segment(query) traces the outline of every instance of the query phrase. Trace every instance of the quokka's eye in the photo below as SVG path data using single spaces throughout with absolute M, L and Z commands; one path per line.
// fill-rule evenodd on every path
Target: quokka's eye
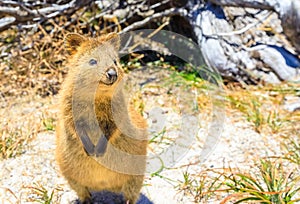
M 97 65 L 97 60 L 94 59 L 90 59 L 89 64 L 90 65 L 92 66 Z
M 113 62 L 116 66 L 117 64 L 117 60 L 113 60 Z

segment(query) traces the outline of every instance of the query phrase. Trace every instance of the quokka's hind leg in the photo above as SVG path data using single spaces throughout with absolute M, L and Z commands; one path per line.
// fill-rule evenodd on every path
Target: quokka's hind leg
M 87 188 L 87 187 L 81 185 L 77 182 L 71 179 L 68 179 L 68 182 L 70 186 L 77 194 L 82 204 L 90 204 L 92 203 L 91 196 L 91 195 L 88 189 Z
M 143 176 L 132 176 L 132 177 L 129 181 L 124 184 L 122 188 L 122 192 L 124 193 L 125 199 L 127 202 L 125 203 L 134 204 L 137 202 L 137 201 L 140 195 L 140 191 L 143 183 Z

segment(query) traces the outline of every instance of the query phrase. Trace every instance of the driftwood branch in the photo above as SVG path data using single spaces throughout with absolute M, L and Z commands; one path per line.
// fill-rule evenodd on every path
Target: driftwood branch
M 211 0 L 209 1 L 217 5 L 222 6 L 241 7 L 246 7 L 258 9 L 270 10 L 274 10 L 277 6 L 277 1 L 273 0 Z
M 44 21 L 55 17 L 61 15 L 70 15 L 74 13 L 81 8 L 90 4 L 93 0 L 73 0 L 69 2 L 63 2 L 65 3 L 60 5 L 58 4 L 50 4 L 46 3 L 41 5 L 33 3 L 25 3 L 17 1 L 16 2 L 12 1 L 4 1 L 6 0 L 0 2 L 0 13 L 2 18 L 0 20 L 0 32 L 7 29 L 10 26 L 20 24 L 34 23 Z
M 183 9 L 179 8 L 172 8 L 168 10 L 166 10 L 164 11 L 159 13 L 155 13 L 154 15 L 146 17 L 146 18 L 140 21 L 134 23 L 128 26 L 121 31 L 121 33 L 125 33 L 132 30 L 140 28 L 144 26 L 148 23 L 157 19 L 168 16 L 169 17 L 176 15 L 183 15 L 183 16 L 187 15 L 187 11 Z
M 289 38 L 299 53 L 300 51 L 300 42 L 299 38 L 300 34 L 300 0 L 287 0 L 283 1 L 269 0 L 217 0 L 211 0 L 209 1 L 220 6 L 241 7 L 246 7 L 251 8 L 268 10 L 272 10 L 278 13 L 283 23 L 282 25 L 285 33 Z
M 244 33 L 252 28 L 256 26 L 269 17 L 272 14 L 269 10 L 265 15 L 260 18 L 259 18 L 254 22 L 238 30 L 236 30 L 229 32 L 223 33 L 221 32 L 210 34 L 209 35 L 204 33 L 203 34 L 207 36 L 214 37 L 230 36 L 235 35 L 239 35 Z

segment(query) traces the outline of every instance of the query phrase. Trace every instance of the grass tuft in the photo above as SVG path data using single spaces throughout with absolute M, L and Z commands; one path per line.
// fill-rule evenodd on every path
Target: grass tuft
M 50 131 L 54 131 L 55 129 L 55 125 L 54 123 L 55 119 L 53 118 L 46 118 L 44 117 L 40 120 L 42 120 L 42 123 L 45 129 L 45 130 Z
M 57 188 L 51 189 L 50 191 L 45 187 L 42 184 L 38 183 L 34 183 L 34 186 L 28 188 L 32 189 L 31 190 L 30 198 L 31 196 L 30 202 L 36 202 L 44 204 L 47 204 L 58 203 L 57 197 L 55 194 L 63 189 Z
M 295 126 L 296 120 L 299 120 L 299 112 L 292 113 L 292 114 L 283 108 L 283 104 L 285 103 L 285 97 L 290 95 L 295 96 L 300 96 L 299 85 L 290 84 L 286 84 L 281 87 L 277 85 L 267 85 L 263 87 L 250 86 L 245 89 L 236 87 L 231 88 L 226 86 L 226 98 L 230 105 L 230 109 L 234 109 L 239 111 L 246 117 L 247 121 L 253 124 L 254 129 L 259 133 L 281 133 L 286 130 L 290 129 Z
M 7 125 L 2 124 L 4 125 L 0 128 L 1 139 L 0 137 L 0 146 L 1 158 L 6 159 L 4 158 L 9 158 L 17 156 L 21 154 L 22 154 L 24 146 L 30 137 L 30 135 L 29 131 L 24 128 L 16 128 L 16 129 L 10 126 L 10 124 L 5 124 Z
M 270 160 L 261 160 L 258 169 L 258 173 L 233 173 L 226 177 L 225 185 L 229 188 L 228 192 L 234 192 L 234 193 L 225 198 L 222 203 L 225 203 L 233 198 L 235 198 L 233 203 L 242 203 L 248 201 L 253 201 L 265 204 L 273 203 L 276 204 L 286 203 L 291 204 L 299 202 L 300 198 L 294 198 L 297 193 L 300 189 L 299 183 L 300 179 L 300 176 L 294 173 L 290 170 L 286 172 L 286 168 L 280 160 L 274 162 Z
M 180 180 L 177 189 L 184 192 L 184 195 L 191 196 L 194 198 L 194 202 L 197 203 L 201 202 L 202 203 L 206 203 L 210 199 L 216 196 L 216 192 L 220 191 L 220 189 L 222 186 L 222 182 L 221 180 L 222 174 L 217 174 L 211 170 L 206 170 L 196 174 L 192 174 L 187 171 L 183 172 L 183 180 Z
M 282 157 L 292 163 L 297 164 L 295 165 L 300 165 L 300 137 L 292 138 L 289 137 L 284 140 L 284 142 L 282 142 L 283 150 L 285 151 L 285 155 Z

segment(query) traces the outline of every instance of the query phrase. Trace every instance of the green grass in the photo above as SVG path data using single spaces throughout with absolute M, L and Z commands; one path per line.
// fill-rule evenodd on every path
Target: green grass
M 235 93 L 227 95 L 227 99 L 229 102 L 232 108 L 234 108 L 238 110 L 246 116 L 247 121 L 251 122 L 254 126 L 254 127 L 257 132 L 261 132 L 262 127 L 265 122 L 265 119 L 264 114 L 266 113 L 262 114 L 262 112 L 261 103 L 258 98 L 251 95 L 251 93 L 244 93 L 244 95 L 239 95 Z
M 52 111 L 49 111 L 49 104 L 51 104 L 50 99 L 41 99 L 37 100 L 35 97 L 29 96 L 21 99 L 17 98 L 11 98 L 10 103 L 12 104 L 7 105 L 0 109 L 0 113 L 6 115 L 0 122 L 0 159 L 12 158 L 20 155 L 26 152 L 27 145 L 31 140 L 35 138 L 37 134 L 43 131 L 54 131 L 55 127 L 55 123 L 56 113 Z
M 2 126 L 0 130 L 1 137 L 0 138 L 0 146 L 1 158 L 6 159 L 4 158 L 9 158 L 17 156 L 21 154 L 22 154 L 23 150 L 24 143 L 28 140 L 30 136 L 29 132 L 24 132 L 24 129 L 20 128 L 16 129 L 6 126 Z
M 284 159 L 280 158 L 278 159 L 261 159 L 254 168 L 249 168 L 249 171 L 243 172 L 238 170 L 228 169 L 215 170 L 211 169 L 193 175 L 188 171 L 184 172 L 182 178 L 179 182 L 177 188 L 179 192 L 184 192 L 184 195 L 189 196 L 194 198 L 195 203 L 206 203 L 209 199 L 218 200 L 220 204 L 232 203 L 236 204 L 241 203 L 281 204 L 295 204 L 300 202 L 300 181 L 299 170 L 294 164 L 292 168 Z
M 205 203 L 211 198 L 213 198 L 220 189 L 222 186 L 221 177 L 223 176 L 220 174 L 216 174 L 212 171 L 208 170 L 206 170 L 194 175 L 193 175 L 187 171 L 183 172 L 182 177 L 184 178 L 179 181 L 179 183 L 177 187 L 178 191 L 183 191 L 185 195 L 193 196 L 195 204 L 196 203 Z M 214 176 L 211 175 L 213 174 Z
M 289 127 L 294 125 L 295 120 L 294 116 L 298 113 L 290 113 L 286 110 L 283 109 L 284 97 L 287 95 L 294 95 L 296 96 L 300 94 L 299 87 L 292 84 L 288 85 L 285 85 L 285 88 L 281 88 L 278 86 L 271 86 L 271 85 L 264 87 L 249 86 L 247 89 L 228 89 L 227 87 L 226 94 L 226 98 L 230 106 L 230 109 L 235 109 L 242 113 L 249 122 L 252 123 L 255 130 L 260 133 L 280 133 L 285 129 L 289 129 Z
M 29 201 L 32 202 L 37 202 L 43 204 L 47 204 L 58 203 L 57 199 L 55 194 L 59 191 L 63 190 L 62 189 L 56 188 L 49 190 L 45 187 L 39 183 L 34 183 L 34 186 L 28 188 L 32 189 L 31 190 L 31 195 L 33 198 Z
M 213 90 L 215 84 L 210 83 L 206 80 L 200 77 L 198 72 L 194 71 L 194 72 L 183 71 L 179 72 L 175 71 L 170 75 L 169 81 L 168 79 L 166 82 L 167 85 L 172 84 L 178 87 L 186 88 L 189 87 L 194 87 L 200 89 L 204 91 L 211 90 Z
M 285 139 L 282 143 L 283 148 L 285 152 L 285 155 L 282 157 L 292 163 L 296 164 L 300 166 L 300 138 L 298 134 L 298 138 L 290 138 L 290 137 Z
M 45 130 L 49 131 L 53 131 L 55 130 L 55 126 L 54 123 L 55 119 L 53 118 L 44 118 L 43 116 L 42 121 L 42 123 L 45 129 Z
M 287 122 L 286 121 L 279 112 L 280 111 L 275 110 L 274 111 L 270 111 L 268 114 L 266 121 L 268 125 L 271 129 L 272 133 L 276 133 L 280 132 L 280 130 L 285 126 L 283 125 Z
M 250 167 L 249 171 L 245 173 L 240 173 L 230 172 L 230 174 L 222 173 L 214 177 L 209 177 L 207 172 L 200 172 L 195 176 L 188 171 L 184 172 L 182 178 L 178 183 L 177 187 L 178 191 L 183 192 L 185 195 L 193 197 L 196 203 L 206 203 L 211 197 L 214 201 L 223 197 L 223 203 L 268 203 L 277 204 L 288 203 L 290 204 L 299 202 L 300 187 L 299 185 L 300 177 L 296 175 L 299 170 L 292 168 L 292 163 L 299 165 L 300 157 L 300 143 L 293 140 L 289 141 L 288 143 L 286 139 L 283 141 L 286 154 L 279 155 L 279 159 L 276 162 L 266 159 L 259 160 L 255 168 Z M 273 134 L 279 136 L 285 135 L 287 138 L 300 130 L 298 123 L 299 121 L 298 112 L 291 113 L 283 109 L 284 99 L 286 95 L 294 95 L 298 96 L 300 94 L 298 86 L 288 85 L 283 85 L 283 87 L 273 86 L 260 87 L 250 86 L 246 88 L 241 88 L 235 87 L 231 89 L 226 87 L 225 96 L 229 105 L 227 108 L 238 111 L 243 114 L 241 120 L 245 119 L 253 125 L 253 129 L 260 134 L 265 135 Z M 199 92 L 199 106 L 201 110 L 206 107 L 200 107 L 206 103 L 204 99 L 211 100 L 211 98 L 200 94 L 213 90 L 213 86 L 199 77 L 197 73 L 189 72 L 173 72 L 165 83 L 169 86 L 174 86 L 183 88 L 183 90 L 191 90 L 191 88 L 198 88 Z M 160 143 L 164 133 L 163 131 L 153 136 L 150 141 L 153 143 Z M 224 199 L 225 194 L 230 194 Z M 284 161 L 285 165 L 280 161 Z M 159 173 L 154 176 L 161 175 Z
M 226 177 L 225 185 L 229 187 L 228 191 L 233 193 L 226 198 L 224 202 L 234 197 L 235 199 L 233 203 L 242 203 L 250 201 L 257 202 L 264 204 L 291 204 L 299 202 L 300 198 L 294 198 L 296 194 L 300 189 L 299 183 L 300 179 L 299 174 L 287 169 L 283 165 L 280 160 L 276 161 L 266 160 L 261 160 L 258 169 L 258 173 L 233 173 Z
M 149 141 L 149 145 L 151 143 L 161 143 L 163 140 L 165 136 L 166 130 L 166 128 L 163 128 L 163 130 L 157 133 L 155 132 L 152 136 Z

